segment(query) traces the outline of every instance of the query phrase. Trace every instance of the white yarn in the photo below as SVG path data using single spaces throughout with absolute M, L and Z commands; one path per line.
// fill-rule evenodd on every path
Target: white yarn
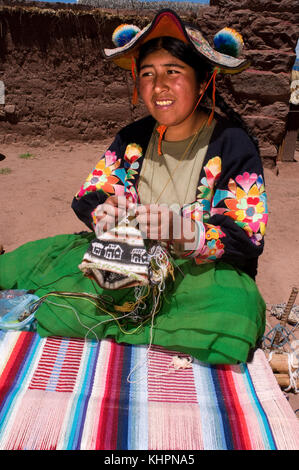
M 145 359 L 138 362 L 130 372 L 127 378 L 127 383 L 138 383 L 147 378 L 146 376 L 142 377 L 138 380 L 134 381 L 130 380 L 131 375 L 142 365 L 148 360 L 148 356 L 152 346 L 153 338 L 154 319 L 161 294 L 164 290 L 165 286 L 165 281 L 167 274 L 167 266 L 163 263 L 163 259 L 168 259 L 168 253 L 160 246 L 158 246 L 155 251 L 153 255 L 149 255 L 150 259 L 154 259 L 154 260 L 159 268 L 158 272 L 156 272 L 156 283 L 159 279 L 158 287 L 159 291 L 156 299 L 154 299 L 154 304 L 152 310 L 152 315 L 150 331 L 150 338 L 149 345 L 146 352 Z M 168 371 L 166 373 L 156 374 L 151 375 L 151 377 L 158 377 L 170 374 L 170 367 L 173 366 L 175 370 L 188 368 L 192 367 L 191 364 L 192 358 L 179 358 L 178 356 L 174 356 L 168 367 Z
M 175 370 L 192 368 L 192 358 L 190 357 L 184 357 L 174 356 L 171 361 L 169 366 L 173 366 Z
M 272 350 L 269 354 L 268 358 L 268 362 L 271 362 L 273 354 L 273 352 Z
M 294 393 L 299 393 L 299 389 L 297 387 L 297 379 L 299 376 L 299 372 L 298 359 L 296 354 L 296 351 L 292 351 L 294 352 L 288 353 L 288 370 L 290 382 L 290 385 L 283 391 L 288 392 L 292 389 L 294 390 Z M 270 363 L 272 359 L 273 355 L 273 351 L 270 351 L 268 358 L 268 362 Z M 293 359 L 296 358 L 295 360 Z
M 299 393 L 299 389 L 297 387 L 297 379 L 299 376 L 299 367 L 293 371 L 293 370 L 296 366 L 298 363 L 298 361 L 296 357 L 297 363 L 295 366 L 294 361 L 294 354 L 295 352 L 291 353 L 288 353 L 288 368 L 290 381 L 290 385 L 283 391 L 288 392 L 292 389 L 293 389 L 295 394 Z
M 136 370 L 138 368 L 145 363 L 148 358 L 149 353 L 152 346 L 153 338 L 153 326 L 156 309 L 156 308 L 158 304 L 161 292 L 159 289 L 159 293 L 156 300 L 155 298 L 154 301 L 154 305 L 152 309 L 152 314 L 150 330 L 150 339 L 148 349 L 147 347 L 146 355 L 145 359 L 138 362 L 129 373 L 127 377 L 127 382 L 130 383 L 138 383 L 145 379 L 146 379 L 146 377 L 142 377 L 138 380 L 134 381 L 130 380 L 130 377 Z

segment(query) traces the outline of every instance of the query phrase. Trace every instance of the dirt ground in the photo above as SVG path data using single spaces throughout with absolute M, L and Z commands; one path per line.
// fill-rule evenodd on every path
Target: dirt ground
M 0 198 L 1 202 L 0 223 L 0 241 L 6 253 L 29 241 L 58 234 L 78 232 L 87 228 L 76 218 L 70 206 L 73 197 L 110 142 L 109 139 L 98 143 L 67 143 L 45 144 L 38 147 L 23 144 L 0 145 Z M 274 169 L 265 168 L 265 179 L 268 196 L 270 217 L 266 236 L 265 249 L 260 259 L 257 280 L 257 284 L 268 306 L 267 324 L 269 328 L 278 322 L 276 318 L 269 315 L 271 306 L 287 301 L 293 286 L 299 287 L 299 154 L 297 151 L 294 162 L 286 163 L 279 162 Z M 290 393 L 286 395 L 295 411 L 299 408 L 299 394 Z M 299 338 L 298 330 L 294 333 Z M 299 304 L 299 296 L 295 303 Z

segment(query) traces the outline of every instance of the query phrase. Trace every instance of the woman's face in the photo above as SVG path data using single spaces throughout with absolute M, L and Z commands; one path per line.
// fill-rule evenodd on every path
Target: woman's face
M 188 136 L 188 128 L 193 127 L 197 118 L 195 113 L 190 116 L 196 105 L 202 87 L 197 83 L 196 76 L 194 69 L 179 59 L 176 58 L 168 52 L 163 49 L 152 53 L 145 57 L 140 65 L 139 80 L 139 86 L 140 94 L 151 115 L 155 118 L 160 125 L 162 124 L 177 131 L 177 135 L 184 133 Z

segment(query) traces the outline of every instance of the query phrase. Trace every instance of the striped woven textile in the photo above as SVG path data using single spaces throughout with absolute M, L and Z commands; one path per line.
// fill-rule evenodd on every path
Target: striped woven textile
M 263 351 L 257 350 L 252 363 L 235 366 L 210 366 L 194 360 L 188 368 L 174 369 L 172 360 L 178 353 L 154 346 L 148 351 L 147 346 L 133 346 L 116 343 L 112 340 L 93 341 L 89 340 L 51 337 L 43 338 L 32 332 L 0 332 L 0 449 L 60 450 L 82 449 L 129 450 L 195 450 L 232 449 L 236 450 L 283 449 L 299 449 L 299 425 L 295 415 L 276 382 Z

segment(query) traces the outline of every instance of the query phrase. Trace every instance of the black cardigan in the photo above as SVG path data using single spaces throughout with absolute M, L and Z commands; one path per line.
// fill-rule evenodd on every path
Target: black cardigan
M 243 129 L 230 125 L 228 121 L 218 120 L 210 140 L 198 181 L 197 193 L 193 204 L 187 207 L 190 216 L 195 219 L 200 218 L 201 243 L 199 249 L 188 254 L 198 264 L 223 260 L 242 270 L 255 279 L 257 268 L 257 258 L 263 252 L 265 227 L 267 220 L 267 202 L 264 186 L 262 162 L 255 144 Z M 148 144 L 155 125 L 154 119 L 150 116 L 132 123 L 119 131 L 111 145 L 72 201 L 72 207 L 79 218 L 90 228 L 94 228 L 92 213 L 97 206 L 103 203 L 108 196 L 113 194 L 130 193 L 133 199 L 138 202 L 137 189 L 140 172 Z M 108 167 L 108 173 L 104 175 L 102 170 Z M 181 213 L 186 214 L 184 206 Z

